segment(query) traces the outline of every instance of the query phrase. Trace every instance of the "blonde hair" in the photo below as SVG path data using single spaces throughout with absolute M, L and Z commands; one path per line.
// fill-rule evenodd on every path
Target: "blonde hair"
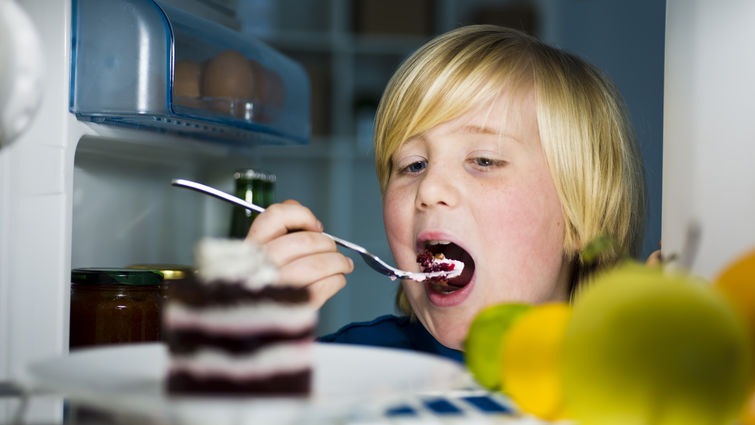
M 391 171 L 391 156 L 409 138 L 459 116 L 473 108 L 493 101 L 505 88 L 518 93 L 534 92 L 539 132 L 543 151 L 559 196 L 565 221 L 564 256 L 572 265 L 571 292 L 590 269 L 615 262 L 620 252 L 607 251 L 591 264 L 585 264 L 579 255 L 580 249 L 596 237 L 605 236 L 612 238 L 621 251 L 637 256 L 641 247 L 645 215 L 645 193 L 644 170 L 633 130 L 621 96 L 611 81 L 593 67 L 575 56 L 546 45 L 535 38 L 515 30 L 491 25 L 474 25 L 460 28 L 439 36 L 424 45 L 403 63 L 388 84 L 377 110 L 375 136 L 375 162 L 381 190 L 384 195 Z M 400 310 L 410 312 L 408 302 L 400 289 L 397 299 Z

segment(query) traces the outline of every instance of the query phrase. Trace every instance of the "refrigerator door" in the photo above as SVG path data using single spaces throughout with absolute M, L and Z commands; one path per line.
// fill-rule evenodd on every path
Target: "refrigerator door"
M 664 107 L 663 197 L 662 239 L 665 255 L 680 254 L 692 271 L 707 278 L 715 278 L 725 265 L 755 246 L 755 169 L 752 165 L 755 157 L 753 106 L 755 94 L 755 56 L 751 52 L 751 40 L 755 39 L 755 2 L 747 0 L 728 0 L 720 3 L 702 0 L 667 0 Z

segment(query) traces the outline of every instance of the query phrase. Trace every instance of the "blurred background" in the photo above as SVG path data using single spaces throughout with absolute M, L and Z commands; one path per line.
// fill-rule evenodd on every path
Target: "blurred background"
M 307 146 L 282 147 L 270 146 L 258 147 L 248 166 L 276 174 L 275 200 L 295 199 L 307 206 L 321 219 L 327 232 L 358 242 L 382 258 L 391 259 L 383 228 L 381 199 L 373 163 L 372 134 L 375 109 L 385 85 L 402 60 L 433 36 L 463 25 L 482 23 L 505 25 L 528 32 L 553 45 L 578 55 L 595 65 L 615 81 L 627 102 L 644 157 L 649 191 L 649 207 L 643 257 L 658 248 L 661 235 L 661 184 L 665 1 L 653 0 L 227 0 L 186 1 L 167 1 L 261 39 L 301 63 L 309 74 L 312 92 L 312 140 Z M 396 284 L 376 274 L 355 258 L 356 268 L 346 288 L 328 302 L 322 310 L 319 333 L 332 332 L 348 322 L 367 320 L 393 312 Z

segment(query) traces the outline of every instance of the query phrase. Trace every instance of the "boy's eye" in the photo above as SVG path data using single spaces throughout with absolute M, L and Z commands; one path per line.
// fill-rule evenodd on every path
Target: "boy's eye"
M 472 160 L 475 164 L 476 165 L 483 167 L 490 167 L 499 165 L 503 162 L 501 161 L 488 158 L 480 157 L 478 158 L 473 158 Z
M 426 162 L 424 161 L 415 161 L 404 167 L 404 171 L 411 173 L 417 173 L 423 170 L 426 166 Z

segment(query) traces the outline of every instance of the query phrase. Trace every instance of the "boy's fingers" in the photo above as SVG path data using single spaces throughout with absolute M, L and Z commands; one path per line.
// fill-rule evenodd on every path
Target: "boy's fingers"
M 320 232 L 302 231 L 298 231 L 281 236 L 267 243 L 265 248 L 268 258 L 278 267 L 288 264 L 300 258 L 310 255 L 329 252 L 338 252 L 334 241 Z
M 341 275 L 353 272 L 353 263 L 350 258 L 346 257 L 338 252 L 327 252 L 310 255 L 297 259 L 279 268 L 279 284 L 298 286 L 308 286 L 316 282 L 334 275 Z
M 288 201 L 278 204 L 274 204 L 270 206 L 254 220 L 246 238 L 258 244 L 264 244 L 276 238 L 284 235 L 290 232 L 300 230 L 305 230 L 318 232 L 322 230 L 322 225 L 308 208 L 301 206 L 298 202 L 292 201 Z
M 313 283 L 309 286 L 311 298 L 310 302 L 318 309 L 329 299 L 346 285 L 346 277 L 342 274 L 337 274 L 325 278 Z
M 658 265 L 662 263 L 662 254 L 661 250 L 656 250 L 650 254 L 646 261 L 646 265 L 651 266 Z

